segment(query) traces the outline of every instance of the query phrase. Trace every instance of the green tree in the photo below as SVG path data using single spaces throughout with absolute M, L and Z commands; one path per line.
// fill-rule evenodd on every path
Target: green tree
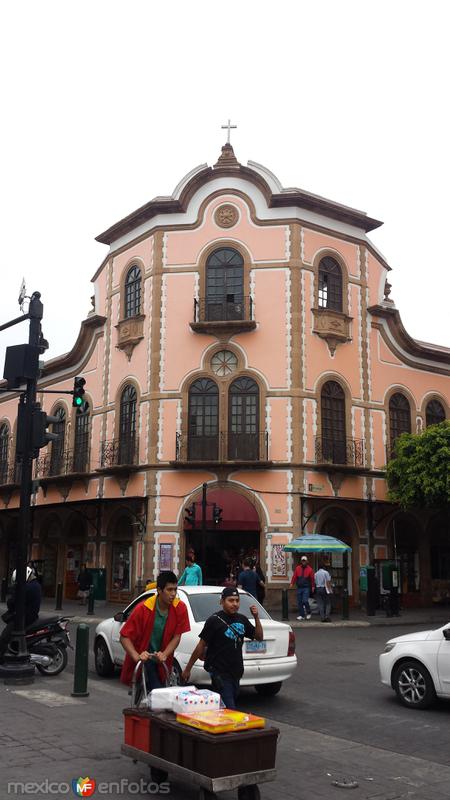
M 399 504 L 404 509 L 413 507 L 449 510 L 450 504 L 450 420 L 428 427 L 420 434 L 402 434 L 396 442 L 394 456 L 387 466 L 387 478 L 389 499 Z

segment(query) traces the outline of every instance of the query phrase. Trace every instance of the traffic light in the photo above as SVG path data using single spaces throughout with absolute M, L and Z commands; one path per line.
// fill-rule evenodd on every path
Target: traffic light
M 86 383 L 85 379 L 81 377 L 75 377 L 74 382 L 73 397 L 72 406 L 76 408 L 80 408 L 83 404 L 85 391 L 84 387 Z
M 222 515 L 223 509 L 214 504 L 213 509 L 213 520 L 215 525 L 219 525 L 222 521 Z
M 37 457 L 40 449 L 44 447 L 50 442 L 55 441 L 60 439 L 60 435 L 48 431 L 47 429 L 49 425 L 59 423 L 60 419 L 54 416 L 47 415 L 44 411 L 41 410 L 39 403 L 36 403 L 32 412 L 32 441 L 33 457 Z
M 188 507 L 186 507 L 185 512 L 185 521 L 193 527 L 195 527 L 196 522 L 195 519 L 195 503 L 192 503 L 192 505 Z

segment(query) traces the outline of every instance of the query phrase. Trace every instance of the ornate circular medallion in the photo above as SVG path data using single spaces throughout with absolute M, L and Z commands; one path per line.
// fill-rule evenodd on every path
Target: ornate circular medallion
M 214 215 L 214 219 L 216 223 L 219 227 L 226 228 L 230 228 L 234 226 L 238 221 L 238 211 L 233 205 L 229 204 L 223 204 L 217 208 Z
M 237 369 L 238 360 L 234 353 L 228 350 L 223 350 L 214 354 L 211 360 L 211 365 L 212 369 L 217 376 L 222 377 L 226 376 L 233 372 Z

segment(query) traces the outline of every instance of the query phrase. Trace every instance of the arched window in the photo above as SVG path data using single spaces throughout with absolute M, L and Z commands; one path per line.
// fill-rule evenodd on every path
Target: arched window
M 119 435 L 119 464 L 132 464 L 136 463 L 137 457 L 137 393 L 133 385 L 126 385 L 121 395 L 120 406 Z
M 389 403 L 390 442 L 391 451 L 395 442 L 402 433 L 411 433 L 411 421 L 410 404 L 406 397 L 401 393 L 396 393 L 391 396 Z
M 232 248 L 223 248 L 212 253 L 207 260 L 206 269 L 206 321 L 219 321 L 244 319 L 244 292 L 243 285 L 244 263 L 241 254 Z
M 347 464 L 346 431 L 345 406 L 345 394 L 340 384 L 331 380 L 324 383 L 321 393 L 321 432 L 322 436 L 317 452 L 318 460 L 339 464 Z
M 141 300 L 141 286 L 142 278 L 141 271 L 138 266 L 134 265 L 128 271 L 125 282 L 125 291 L 124 314 L 125 318 L 129 318 L 140 314 Z
M 66 416 L 64 408 L 59 407 L 54 414 L 58 421 L 52 424 L 52 433 L 57 434 L 59 438 L 53 441 L 51 446 L 50 467 L 50 475 L 60 475 L 63 471 L 63 467 L 65 444 L 65 438 Z
M 83 473 L 88 471 L 89 465 L 90 426 L 90 410 L 88 401 L 84 401 L 82 405 L 76 409 L 75 424 L 74 449 L 73 460 L 73 472 L 78 472 Z
M 426 426 L 428 427 L 432 425 L 438 424 L 442 422 L 446 419 L 445 410 L 442 404 L 438 400 L 434 399 L 427 404 L 426 411 Z
M 9 439 L 10 437 L 8 425 L 5 423 L 0 426 L 0 484 L 4 484 L 8 482 L 8 461 Z
M 326 308 L 339 311 L 343 311 L 342 290 L 342 273 L 341 268 L 337 261 L 330 256 L 326 256 L 320 261 L 319 268 L 318 303 L 319 307 Z
M 229 389 L 228 460 L 259 460 L 259 387 L 253 379 L 246 377 L 241 377 L 233 381 Z
M 209 379 L 203 378 L 196 381 L 190 386 L 189 393 L 188 428 L 188 460 L 218 460 L 218 445 L 219 441 L 218 428 L 219 395 L 216 383 Z

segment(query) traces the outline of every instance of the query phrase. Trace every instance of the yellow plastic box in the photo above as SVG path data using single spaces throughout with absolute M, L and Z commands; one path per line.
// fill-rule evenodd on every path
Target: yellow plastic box
M 195 712 L 187 714 L 177 714 L 176 719 L 179 723 L 210 733 L 221 733 L 260 728 L 264 728 L 265 724 L 265 719 L 261 717 L 230 709 L 212 710 L 211 711 Z

